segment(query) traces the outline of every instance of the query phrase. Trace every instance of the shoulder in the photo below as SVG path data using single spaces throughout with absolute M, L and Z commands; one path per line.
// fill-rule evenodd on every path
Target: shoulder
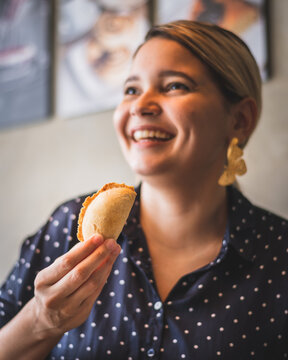
M 31 264 L 33 263 L 35 268 L 37 271 L 44 267 L 51 264 L 55 259 L 65 253 L 78 242 L 77 236 L 78 220 L 79 213 L 83 202 L 89 194 L 87 194 L 66 201 L 58 205 L 48 218 L 46 222 L 39 229 L 36 233 L 25 239 L 22 245 L 20 257 Z
M 65 201 L 57 206 L 52 212 L 47 221 L 45 225 L 39 230 L 38 234 L 43 238 L 43 235 L 46 239 L 51 238 L 58 242 L 61 241 L 62 245 L 68 241 L 73 243 L 77 242 L 76 236 L 78 224 L 78 217 L 83 203 L 86 197 L 92 194 L 85 194 Z
M 254 204 L 245 197 L 241 192 L 236 189 L 232 188 L 229 192 L 230 209 L 229 213 L 230 221 L 230 230 L 235 234 L 239 234 L 244 242 L 249 242 L 253 243 L 256 251 L 262 251 L 266 252 L 269 250 L 279 254 L 282 252 L 286 254 L 288 247 L 288 222 L 285 218 Z
M 288 230 L 288 219 L 281 216 L 259 206 L 248 200 L 246 196 L 242 192 L 235 188 L 231 187 L 230 186 L 229 190 L 229 201 L 230 211 L 235 212 L 239 218 L 246 215 L 255 222 L 255 225 L 264 226 L 268 225 L 272 228 L 273 224 L 278 226 L 278 227 L 283 229 Z

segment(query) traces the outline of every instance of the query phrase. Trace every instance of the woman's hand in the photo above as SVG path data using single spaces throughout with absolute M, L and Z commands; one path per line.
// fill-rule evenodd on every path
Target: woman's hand
M 70 251 L 60 257 L 50 266 L 39 272 L 35 280 L 35 295 L 34 299 L 35 323 L 34 328 L 36 336 L 41 339 L 62 335 L 67 331 L 80 325 L 86 320 L 96 299 L 99 295 L 110 273 L 113 264 L 120 252 L 120 246 L 112 239 L 103 240 L 103 236 L 95 235 L 85 242 L 81 242 L 73 247 Z
M 120 252 L 120 246 L 112 239 L 103 240 L 103 236 L 97 235 L 84 242 L 78 244 L 65 254 L 57 259 L 52 265 L 39 272 L 35 280 L 35 295 L 10 322 L 0 329 L 0 360 L 13 359 L 23 360 L 27 359 L 34 360 L 44 360 L 66 331 L 78 326 L 86 320 L 110 273 L 113 264 Z M 15 339 L 20 340 L 15 347 Z

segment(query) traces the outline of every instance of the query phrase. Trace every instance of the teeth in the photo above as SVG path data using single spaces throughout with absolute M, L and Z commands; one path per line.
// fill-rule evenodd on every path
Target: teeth
M 152 130 L 136 130 L 133 136 L 134 140 L 139 141 L 145 139 L 156 139 L 167 140 L 171 139 L 171 135 L 161 131 L 157 130 L 156 131 Z

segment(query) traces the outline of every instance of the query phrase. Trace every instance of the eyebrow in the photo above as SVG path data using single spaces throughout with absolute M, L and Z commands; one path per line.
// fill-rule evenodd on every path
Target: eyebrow
M 197 84 L 195 80 L 185 73 L 180 71 L 170 70 L 165 70 L 160 72 L 160 77 L 175 76 L 182 77 L 186 79 L 196 86 Z M 131 75 L 133 76 L 128 77 L 124 83 L 124 85 L 130 82 L 137 81 L 141 80 L 140 79 L 140 77 L 136 75 Z
M 137 81 L 140 79 L 139 76 L 133 75 L 129 77 L 125 80 L 124 85 L 130 82 Z
M 197 85 L 196 81 L 191 77 L 185 73 L 180 71 L 170 70 L 167 70 L 160 72 L 160 77 L 172 76 L 176 76 L 185 78 L 186 79 L 195 85 Z

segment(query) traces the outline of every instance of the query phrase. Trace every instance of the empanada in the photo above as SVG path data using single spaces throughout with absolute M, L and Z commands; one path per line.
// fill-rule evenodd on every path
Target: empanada
M 124 184 L 108 183 L 101 188 L 98 192 L 86 198 L 81 209 L 78 220 L 78 229 L 77 236 L 80 241 L 84 241 L 90 238 L 95 233 L 101 234 L 105 239 L 110 238 L 117 240 L 126 222 L 136 197 L 136 193 L 133 187 Z

